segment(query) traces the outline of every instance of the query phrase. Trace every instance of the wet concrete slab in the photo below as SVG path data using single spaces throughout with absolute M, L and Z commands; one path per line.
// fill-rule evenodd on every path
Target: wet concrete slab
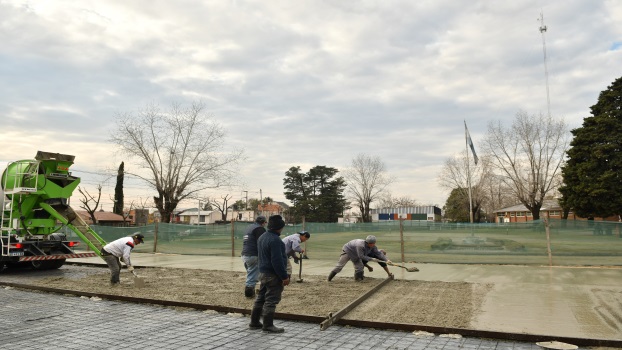
M 553 267 L 493 265 L 439 264 L 407 264 L 408 267 L 417 266 L 420 272 L 409 272 L 399 267 L 390 267 L 396 279 L 454 282 L 468 282 L 488 285 L 490 290 L 485 296 L 481 312 L 475 315 L 470 328 L 482 330 L 580 338 L 622 340 L 622 267 Z M 136 253 L 132 255 L 133 265 L 237 271 L 241 272 L 245 269 L 239 257 L 228 257 L 161 254 L 142 254 Z M 303 275 L 327 275 L 334 266 L 336 261 L 305 259 L 303 263 Z M 373 278 L 386 278 L 386 272 L 372 264 L 374 271 L 365 275 Z M 100 258 L 71 259 L 74 262 L 104 264 Z M 339 275 L 352 277 L 354 270 L 349 263 Z M 294 272 L 299 271 L 294 264 Z

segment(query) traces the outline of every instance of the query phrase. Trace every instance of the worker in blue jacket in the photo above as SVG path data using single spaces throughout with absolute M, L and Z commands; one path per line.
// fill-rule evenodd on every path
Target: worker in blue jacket
M 274 326 L 273 322 L 277 304 L 280 302 L 284 287 L 290 283 L 290 279 L 287 272 L 287 257 L 285 253 L 285 246 L 283 242 L 279 237 L 285 225 L 283 218 L 279 215 L 272 215 L 268 221 L 268 231 L 259 237 L 258 242 L 258 251 L 260 279 L 260 289 L 254 304 L 251 314 L 251 321 L 248 328 L 255 329 L 261 329 L 265 332 L 276 333 L 280 333 L 284 332 L 284 328 L 279 328 Z M 263 325 L 260 321 L 260 316 L 263 316 Z

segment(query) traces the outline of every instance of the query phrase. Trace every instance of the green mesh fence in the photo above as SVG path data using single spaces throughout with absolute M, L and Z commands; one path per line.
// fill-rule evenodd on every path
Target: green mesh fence
M 524 223 L 480 224 L 437 223 L 422 221 L 401 221 L 386 221 L 384 222 L 343 224 L 331 223 L 307 223 L 303 225 L 285 226 L 282 237 L 304 230 L 311 232 L 311 237 L 305 244 L 308 258 L 337 260 L 343 244 L 353 239 L 364 238 L 371 234 L 378 238 L 377 246 L 387 251 L 389 258 L 395 262 L 498 264 L 524 264 L 549 265 L 549 258 L 545 226 L 541 220 Z M 104 240 L 109 241 L 136 233 L 145 234 L 145 243 L 138 246 L 135 251 L 177 254 L 193 254 L 227 256 L 240 256 L 244 233 L 249 223 L 237 222 L 233 224 L 217 225 L 197 225 L 164 224 L 125 228 L 98 226 L 91 226 Z M 622 223 L 611 222 L 549 220 L 551 260 L 554 265 L 622 265 Z M 69 232 L 70 237 L 76 237 Z

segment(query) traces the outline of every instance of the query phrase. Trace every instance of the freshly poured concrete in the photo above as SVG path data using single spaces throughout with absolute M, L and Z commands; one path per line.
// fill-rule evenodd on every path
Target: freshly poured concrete
M 622 268 L 535 267 L 527 266 L 442 264 L 407 264 L 419 268 L 420 272 L 409 272 L 399 267 L 389 267 L 397 279 L 455 282 L 460 281 L 492 285 L 491 291 L 486 295 L 480 314 L 474 316 L 471 328 L 480 330 L 571 337 L 622 340 Z M 131 255 L 134 266 L 150 266 L 239 271 L 245 271 L 240 257 L 227 257 L 159 254 L 135 254 Z M 303 275 L 327 275 L 337 261 L 305 259 L 303 263 Z M 367 277 L 386 278 L 386 273 L 373 262 L 374 272 L 366 272 Z M 104 263 L 100 258 L 71 259 L 74 262 Z M 352 264 L 348 264 L 339 275 L 353 276 Z M 294 274 L 298 273 L 298 266 L 294 265 Z

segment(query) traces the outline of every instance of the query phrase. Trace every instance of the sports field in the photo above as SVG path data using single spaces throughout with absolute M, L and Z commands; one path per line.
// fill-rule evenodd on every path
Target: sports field
M 352 239 L 363 238 L 371 234 L 378 238 L 378 247 L 387 251 L 390 259 L 397 262 L 500 264 L 549 265 L 544 223 L 540 222 L 509 224 L 464 224 L 409 221 L 389 221 L 373 223 L 341 224 L 333 223 L 310 223 L 286 226 L 282 237 L 305 229 L 311 233 L 311 238 L 306 244 L 308 258 L 337 259 L 344 244 Z M 152 224 L 147 226 L 122 228 L 99 226 L 92 226 L 106 241 L 139 232 L 146 236 L 145 244 L 137 247 L 135 251 L 180 254 L 194 254 L 224 256 L 240 256 L 243 236 L 248 223 L 235 222 L 227 225 L 210 225 Z M 622 265 L 622 252 L 621 223 L 611 222 L 574 221 L 550 220 L 552 265 Z

